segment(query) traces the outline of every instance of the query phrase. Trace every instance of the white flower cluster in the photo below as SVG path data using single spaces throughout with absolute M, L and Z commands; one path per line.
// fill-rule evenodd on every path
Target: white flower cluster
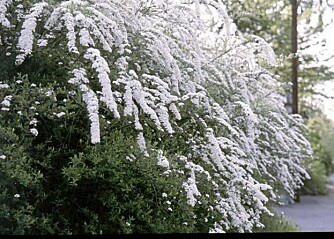
M 157 155 L 158 163 L 156 163 L 160 166 L 165 167 L 163 168 L 169 169 L 169 162 L 167 158 L 163 155 L 163 151 L 162 150 L 158 150 L 158 157 Z
M 38 130 L 35 128 L 31 128 L 30 131 L 30 133 L 36 137 L 38 134 Z
M 13 1 L 14 0 L 0 0 L 0 25 L 1 25 L 8 28 L 12 26 L 11 25 L 8 19 L 6 18 L 7 8 Z
M 17 45 L 20 50 L 21 53 L 16 57 L 16 64 L 20 64 L 23 62 L 27 55 L 31 54 L 33 49 L 34 33 L 37 25 L 36 20 L 40 17 L 42 13 L 44 8 L 48 5 L 45 1 L 40 3 L 36 3 L 31 9 L 29 14 L 25 16 L 25 17 L 20 34 L 21 34 L 18 41 L 18 45 Z
M 9 88 L 9 85 L 8 84 L 4 84 L 0 82 L 0 89 L 4 89 Z
M 9 111 L 10 104 L 12 97 L 11 95 L 7 95 L 1 103 L 2 107 L 1 110 L 5 111 Z
M 90 130 L 91 136 L 91 141 L 94 145 L 95 144 L 100 142 L 100 127 L 98 109 L 99 111 L 98 99 L 94 91 L 93 91 L 85 84 L 89 84 L 89 80 L 86 78 L 86 74 L 85 70 L 81 68 L 82 69 L 76 69 L 71 72 L 74 74 L 74 78 L 69 79 L 69 83 L 73 84 L 78 85 L 83 93 L 83 99 L 87 106 L 90 122 L 91 120 L 91 126 Z M 59 115 L 60 113 L 57 116 Z

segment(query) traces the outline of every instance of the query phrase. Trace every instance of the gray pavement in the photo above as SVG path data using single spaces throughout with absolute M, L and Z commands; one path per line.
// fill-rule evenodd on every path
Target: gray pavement
M 298 225 L 299 231 L 304 232 L 334 232 L 334 173 L 328 179 L 328 184 L 327 186 L 329 190 L 328 195 L 320 196 L 316 196 L 302 195 L 301 198 L 300 203 L 295 203 L 279 207 L 278 211 L 284 213 L 286 219 L 293 221 Z

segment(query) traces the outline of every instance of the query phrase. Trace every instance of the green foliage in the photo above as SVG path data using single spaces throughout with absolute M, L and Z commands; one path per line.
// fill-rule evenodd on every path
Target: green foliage
M 308 138 L 310 143 L 311 143 L 314 153 L 314 160 L 317 161 L 322 164 L 324 168 L 325 174 L 327 176 L 333 172 L 333 166 L 334 164 L 333 155 L 330 154 L 329 149 L 332 147 L 327 147 L 330 145 L 325 145 L 322 139 L 323 139 L 325 132 L 333 134 L 332 135 L 334 138 L 334 134 L 330 132 L 327 132 L 330 127 L 332 123 L 329 121 L 325 121 L 319 117 L 320 118 L 316 117 L 309 121 L 309 133 Z
M 279 213 L 275 212 L 273 216 L 265 215 L 267 214 L 262 215 L 261 220 L 265 227 L 263 228 L 258 228 L 254 230 L 255 234 L 257 232 L 298 232 L 298 228 L 296 224 L 292 221 L 287 220 L 283 215 L 279 215 Z
M 304 185 L 302 189 L 302 194 L 313 195 L 324 195 L 328 193 L 328 190 L 326 186 L 327 181 L 326 170 L 325 166 L 319 161 L 313 161 L 309 166 L 308 172 L 310 175 L 311 179 L 306 179 L 304 183 Z
M 103 142 L 98 145 L 90 145 L 88 131 L 89 123 L 85 113 L 86 109 L 78 93 L 71 95 L 64 95 L 61 87 L 50 84 L 31 87 L 32 82 L 25 76 L 18 76 L 9 84 L 9 88 L 1 90 L 0 96 L 12 95 L 10 111 L 1 113 L 1 145 L 0 152 L 7 157 L 1 161 L 0 201 L 1 205 L 0 222 L 0 233 L 5 234 L 85 234 L 181 232 L 208 232 L 211 219 L 220 215 L 207 213 L 206 207 L 209 201 L 192 208 L 188 203 L 184 193 L 179 192 L 185 177 L 174 172 L 165 173 L 164 167 L 157 167 L 157 151 L 152 150 L 149 157 L 144 157 L 137 146 L 135 129 L 125 121 L 109 121 L 103 118 L 102 123 L 108 133 L 103 136 Z M 158 144 L 164 144 L 169 157 L 181 150 L 188 151 L 186 145 L 178 144 L 181 133 L 169 139 L 167 134 L 160 133 L 162 140 L 158 142 L 147 142 L 149 148 L 153 148 Z M 205 179 L 198 178 L 202 191 L 207 191 Z M 39 131 L 36 137 L 29 132 L 32 126 Z M 194 220 L 194 213 L 204 216 L 198 220 Z M 148 138 L 159 132 L 146 132 Z M 14 112 L 23 117 L 13 117 Z M 58 116 L 59 111 L 65 113 Z
M 187 214 L 188 205 L 186 203 L 186 199 L 173 199 L 173 197 L 178 195 L 177 189 L 180 188 L 180 180 L 176 177 L 167 177 L 162 175 L 163 170 L 156 167 L 154 154 L 149 158 L 144 158 L 139 154 L 139 150 L 133 147 L 135 144 L 135 137 L 127 135 L 123 132 L 115 130 L 111 136 L 106 136 L 103 143 L 99 145 L 87 147 L 84 152 L 71 158 L 68 166 L 63 168 L 62 173 L 69 186 L 67 190 L 63 190 L 63 194 L 68 195 L 68 200 L 74 201 L 83 212 L 84 216 L 80 222 L 80 215 L 74 215 L 71 221 L 75 221 L 78 226 L 71 226 L 72 229 L 84 225 L 79 231 L 89 232 L 118 233 L 131 233 L 182 232 L 189 232 L 194 230 L 193 225 L 186 226 L 182 223 L 191 220 L 190 209 Z M 168 198 L 172 196 L 171 203 L 172 212 L 168 210 L 169 206 L 166 202 L 167 200 L 161 195 L 165 192 L 168 192 Z M 95 227 L 92 227 L 92 218 L 96 218 Z M 91 226 L 91 228 L 85 228 L 86 224 Z M 130 155 L 125 159 L 125 155 Z
M 322 195 L 327 194 L 327 189 L 326 185 L 327 181 L 327 176 L 333 172 L 334 160 L 333 156 L 334 156 L 331 152 L 332 146 L 327 143 L 333 140 L 334 135 L 331 129 L 333 128 L 333 122 L 327 119 L 323 113 L 320 112 L 311 119 L 309 119 L 308 126 L 309 130 L 308 139 L 312 146 L 314 153 L 314 158 L 305 163 L 309 165 L 307 170 L 311 177 L 311 179 L 305 180 L 305 184 L 302 190 L 302 193 L 312 195 Z M 325 138 L 328 141 L 324 141 Z

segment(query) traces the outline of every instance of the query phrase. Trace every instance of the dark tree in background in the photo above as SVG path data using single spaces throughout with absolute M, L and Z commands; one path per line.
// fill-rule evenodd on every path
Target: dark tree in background
M 298 7 L 297 0 L 291 0 L 292 10 L 292 16 L 291 25 L 292 23 L 291 32 L 291 53 L 293 54 L 292 63 L 292 70 L 291 74 L 292 84 L 292 92 L 293 96 L 292 109 L 292 113 L 294 114 L 298 114 L 298 56 L 296 55 L 298 48 L 298 44 L 297 39 L 298 41 L 297 35 L 298 37 L 297 24 L 297 9 Z

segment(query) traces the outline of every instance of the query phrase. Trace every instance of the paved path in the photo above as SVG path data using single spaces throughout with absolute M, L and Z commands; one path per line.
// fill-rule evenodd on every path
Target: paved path
M 328 178 L 328 186 L 327 184 L 329 190 L 328 195 L 322 196 L 313 196 L 305 195 L 301 196 L 301 202 L 288 205 L 280 207 L 277 211 L 284 212 L 286 218 L 295 222 L 301 232 L 334 232 L 334 173 Z

